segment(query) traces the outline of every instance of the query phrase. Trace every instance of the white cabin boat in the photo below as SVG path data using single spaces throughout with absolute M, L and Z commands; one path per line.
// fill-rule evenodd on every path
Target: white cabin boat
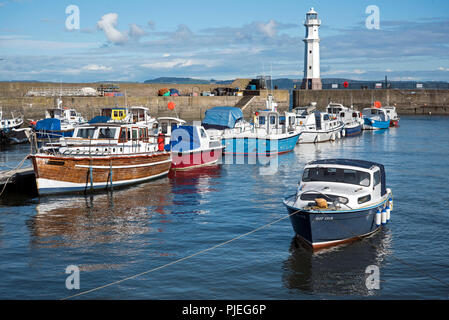
M 362 160 L 342 159 L 314 160 L 305 166 L 302 178 L 299 183 L 295 194 L 286 198 L 284 203 L 288 210 L 293 228 L 297 236 L 315 249 L 319 249 L 352 241 L 374 233 L 390 220 L 390 213 L 393 207 L 393 198 L 391 190 L 386 187 L 385 169 L 381 164 Z
M 340 120 L 331 118 L 331 116 L 327 113 L 316 111 L 316 104 L 306 107 L 299 107 L 294 109 L 293 112 L 296 113 L 296 131 L 301 133 L 298 143 L 315 143 L 329 141 L 334 141 L 342 137 L 342 131 L 344 128 L 344 123 Z
M 341 104 L 335 103 L 330 103 L 326 109 L 327 113 L 334 119 L 341 120 L 344 124 L 344 128 L 342 132 L 342 136 L 354 136 L 360 134 L 362 131 L 364 122 L 361 113 L 358 111 L 353 109 L 353 107 L 349 108 Z
M 394 106 L 386 106 L 382 108 L 385 109 L 388 116 L 389 116 L 390 120 L 390 127 L 398 127 L 399 125 L 399 121 L 400 119 L 396 111 L 396 107 Z

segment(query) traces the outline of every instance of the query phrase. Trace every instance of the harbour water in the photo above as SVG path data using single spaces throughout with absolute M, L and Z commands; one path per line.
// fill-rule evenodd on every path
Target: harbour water
M 388 186 L 394 192 L 394 210 L 389 224 L 379 232 L 363 240 L 315 253 L 295 243 L 292 227 L 288 218 L 229 243 L 180 262 L 80 296 L 75 299 L 349 299 L 367 298 L 380 299 L 449 299 L 449 211 L 445 205 L 449 200 L 449 142 L 449 118 L 433 116 L 403 116 L 399 128 L 373 132 L 365 132 L 360 136 L 314 145 L 296 145 L 294 152 L 278 156 L 276 174 L 261 174 L 265 166 L 257 164 L 224 164 L 175 175 L 124 189 L 87 195 L 36 197 L 9 195 L 0 200 L 0 299 L 60 299 L 146 272 L 235 238 L 286 216 L 287 212 L 282 203 L 284 197 L 293 193 L 305 164 L 315 159 L 348 158 L 371 160 L 385 164 Z M 0 170 L 14 167 L 29 151 L 29 145 L 4 148 L 0 153 Z M 72 264 L 80 268 L 80 290 L 66 289 L 66 268 Z M 380 289 L 367 289 L 367 266 L 379 266 Z

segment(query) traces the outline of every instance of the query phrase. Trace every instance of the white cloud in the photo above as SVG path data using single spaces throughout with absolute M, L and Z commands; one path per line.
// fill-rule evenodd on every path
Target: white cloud
M 441 71 L 449 71 L 449 68 L 439 67 L 438 70 Z
M 277 23 L 273 19 L 266 23 L 267 24 L 262 23 L 258 23 L 257 26 L 259 31 L 269 37 L 273 37 L 276 36 L 277 32 Z
M 116 13 L 110 13 L 103 16 L 100 21 L 97 22 L 97 27 L 103 31 L 109 41 L 115 44 L 123 44 L 127 42 L 128 41 L 128 37 L 124 34 L 116 29 L 118 22 L 118 14 Z
M 130 26 L 129 35 L 131 38 L 138 39 L 143 36 L 147 34 L 142 28 L 135 24 L 131 24 Z
M 112 69 L 112 67 L 108 67 L 101 65 L 94 64 L 91 64 L 84 66 L 82 69 L 86 71 L 111 71 Z

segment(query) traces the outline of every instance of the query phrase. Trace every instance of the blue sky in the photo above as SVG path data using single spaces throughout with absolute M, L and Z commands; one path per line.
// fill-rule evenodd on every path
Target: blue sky
M 449 80 L 449 2 L 444 0 L 424 1 L 403 1 L 355 0 L 337 1 L 261 0 L 233 1 L 173 0 L 169 2 L 153 1 L 120 1 L 0 0 L 0 80 L 39 80 L 44 81 L 83 82 L 107 80 L 140 81 L 166 76 L 225 79 L 254 77 L 261 74 L 270 74 L 275 78 L 287 77 L 298 79 L 303 78 L 303 57 L 305 28 L 302 24 L 307 10 L 314 7 L 323 23 L 320 28 L 321 46 L 321 72 L 323 78 L 338 77 L 369 80 L 383 79 L 386 75 L 392 80 Z M 76 5 L 80 12 L 80 29 L 71 30 L 66 29 L 66 7 Z M 366 28 L 365 21 L 369 15 L 364 12 L 370 4 L 379 7 L 380 30 Z

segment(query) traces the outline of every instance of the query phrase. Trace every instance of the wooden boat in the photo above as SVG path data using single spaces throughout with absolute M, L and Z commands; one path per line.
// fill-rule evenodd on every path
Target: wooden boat
M 295 194 L 284 199 L 284 204 L 287 208 L 293 228 L 297 236 L 314 249 L 320 249 L 356 240 L 369 235 L 377 231 L 390 220 L 390 216 L 393 206 L 393 199 L 391 190 L 386 187 L 385 169 L 383 165 L 368 161 L 344 159 L 330 159 L 310 162 L 305 167 L 303 175 Z
M 170 146 L 172 154 L 172 170 L 189 170 L 198 167 L 212 165 L 217 163 L 222 154 L 222 150 L 226 147 L 222 145 L 220 140 L 211 138 L 202 126 L 191 126 L 183 125 L 172 128 Z
M 49 143 L 44 146 L 36 153 L 31 155 L 39 194 L 46 194 L 90 191 L 96 189 L 103 189 L 127 185 L 145 181 L 166 175 L 169 171 L 171 163 L 171 153 L 159 148 L 156 137 L 149 134 L 149 127 L 145 125 L 122 123 L 98 123 L 79 126 L 75 128 L 74 136 L 70 138 L 63 138 L 57 143 Z

